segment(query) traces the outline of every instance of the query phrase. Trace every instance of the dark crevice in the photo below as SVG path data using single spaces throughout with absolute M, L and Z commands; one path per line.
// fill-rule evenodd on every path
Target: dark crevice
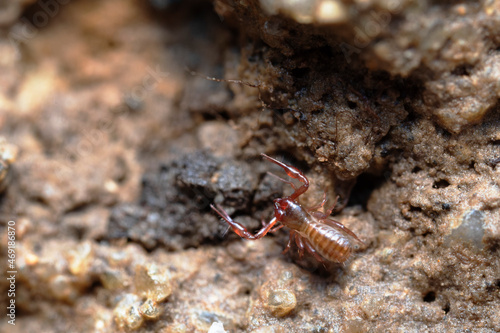
M 357 108 L 357 104 L 355 102 L 349 101 L 348 100 L 347 104 L 350 109 L 355 109 Z
M 448 187 L 450 184 L 447 180 L 443 179 L 440 180 L 436 181 L 435 181 L 432 187 L 436 189 L 440 189 Z
M 47 28 L 55 19 L 56 14 L 60 9 L 64 9 L 64 6 L 60 6 L 56 4 L 53 8 L 45 5 L 45 7 L 41 6 L 39 2 L 35 2 L 31 5 L 26 7 L 23 13 L 23 20 L 27 20 L 24 22 L 29 22 L 30 29 L 37 31 Z M 57 7 L 57 12 L 54 12 Z
M 35 202 L 43 206 L 49 206 L 50 204 L 50 202 L 45 198 L 41 196 L 37 196 L 32 198 L 34 202 Z
M 382 176 L 376 176 L 369 174 L 363 174 L 358 177 L 355 185 L 352 190 L 349 201 L 349 206 L 357 205 L 361 205 L 365 209 L 367 208 L 367 204 L 374 190 L 378 188 L 385 182 L 385 178 Z
M 452 75 L 461 76 L 469 76 L 473 67 L 473 66 L 466 64 L 462 64 L 464 65 L 460 65 L 454 68 L 451 73 Z
M 77 214 L 82 213 L 86 211 L 92 206 L 91 203 L 87 202 L 81 202 L 77 204 L 67 210 L 66 213 L 67 214 Z
M 447 131 L 447 130 L 440 126 L 436 124 L 435 126 L 436 132 L 437 133 L 441 135 L 444 139 L 450 139 L 452 135 L 451 134 L 451 133 Z
M 229 113 L 226 111 L 225 110 L 217 112 L 216 112 L 212 110 L 211 111 L 203 112 L 202 115 L 204 121 L 223 120 L 227 121 L 228 120 L 230 119 Z
M 492 140 L 490 143 L 495 146 L 500 146 L 500 140 Z
M 422 212 L 422 208 L 414 206 L 410 206 L 410 212 Z
M 308 68 L 296 68 L 292 70 L 292 76 L 297 79 L 307 79 L 310 72 L 310 69 Z
M 418 166 L 415 166 L 412 170 L 411 172 L 413 173 L 417 173 L 423 169 Z
M 423 298 L 423 301 L 429 303 L 434 302 L 436 299 L 436 293 L 434 291 L 430 291 L 426 293 Z
M 81 241 L 84 239 L 87 232 L 86 228 L 79 226 L 70 226 L 69 231 L 73 236 L 73 237 L 79 241 Z

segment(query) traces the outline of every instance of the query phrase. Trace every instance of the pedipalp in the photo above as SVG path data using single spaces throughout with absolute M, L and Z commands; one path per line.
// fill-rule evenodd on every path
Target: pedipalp
M 235 233 L 242 237 L 246 239 L 253 240 L 259 239 L 266 235 L 273 227 L 276 224 L 277 220 L 275 217 L 266 225 L 254 235 L 247 230 L 244 226 L 237 222 L 232 219 L 219 205 L 215 206 L 211 204 L 210 207 L 222 217 L 232 228 Z
M 309 188 L 309 181 L 301 171 L 294 167 L 283 163 L 275 159 L 274 159 L 263 153 L 260 153 L 263 157 L 271 162 L 276 164 L 283 168 L 287 175 L 292 178 L 297 179 L 303 183 L 303 185 L 297 189 L 293 184 L 292 186 L 295 191 L 288 197 L 292 200 L 295 200 Z M 285 182 L 289 182 L 285 180 Z

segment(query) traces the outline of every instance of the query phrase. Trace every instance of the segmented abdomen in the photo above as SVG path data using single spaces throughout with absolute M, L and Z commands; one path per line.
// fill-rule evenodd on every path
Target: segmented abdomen
M 317 222 L 309 223 L 303 232 L 304 237 L 306 238 L 318 253 L 326 259 L 330 261 L 341 263 L 345 262 L 352 252 L 352 244 L 348 237 L 342 231 L 338 230 L 331 226 Z

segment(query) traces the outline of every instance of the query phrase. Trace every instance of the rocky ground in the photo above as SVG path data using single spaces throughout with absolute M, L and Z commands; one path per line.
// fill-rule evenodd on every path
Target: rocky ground
M 0 265 L 7 276 L 13 262 L 16 281 L 1 279 L 0 303 L 6 306 L 15 299 L 15 327 L 5 315 L 0 323 L 1 332 L 208 332 L 213 323 L 220 322 L 228 332 L 500 332 L 500 2 L 496 0 L 474 2 L 309 0 L 183 1 L 166 0 L 46 1 L 0 1 L 0 231 Z M 289 238 L 286 228 L 256 241 L 241 241 L 209 207 L 219 203 L 230 215 L 254 231 L 273 216 L 272 200 L 291 193 L 291 188 L 266 172 L 286 177 L 280 168 L 260 158 L 262 152 L 303 170 L 312 186 L 300 199 L 304 207 L 314 206 L 326 191 L 330 206 L 339 195 L 334 218 L 350 229 L 364 242 L 345 264 L 320 264 L 308 255 L 300 257 L 294 247 L 285 255 L 281 254 Z M 15 262 L 7 260 L 14 251 Z

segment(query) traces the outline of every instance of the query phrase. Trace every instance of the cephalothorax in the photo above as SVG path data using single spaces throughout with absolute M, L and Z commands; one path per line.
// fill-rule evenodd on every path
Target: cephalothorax
M 303 255 L 304 250 L 310 252 L 318 261 L 323 262 L 323 258 L 329 261 L 340 263 L 345 262 L 351 254 L 354 248 L 354 241 L 364 244 L 352 231 L 340 223 L 329 218 L 334 207 L 323 212 L 317 210 L 323 207 L 326 201 L 326 195 L 320 204 L 310 208 L 303 208 L 298 201 L 299 196 L 305 193 L 309 186 L 309 181 L 301 171 L 294 167 L 283 163 L 264 154 L 260 155 L 283 168 L 289 177 L 300 180 L 303 184 L 298 188 L 290 181 L 276 177 L 293 187 L 294 191 L 290 196 L 274 199 L 274 218 L 253 236 L 244 226 L 233 220 L 219 205 L 210 207 L 225 220 L 240 237 L 251 240 L 260 239 L 270 231 L 275 231 L 285 226 L 291 229 L 289 242 L 283 252 L 285 253 L 290 249 L 292 242 L 296 243 L 299 250 L 299 256 Z M 281 224 L 275 227 L 277 223 Z

